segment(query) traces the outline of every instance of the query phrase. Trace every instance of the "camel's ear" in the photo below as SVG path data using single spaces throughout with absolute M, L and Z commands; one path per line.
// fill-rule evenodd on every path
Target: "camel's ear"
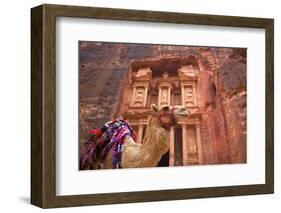
M 151 104 L 151 109 L 153 112 L 157 112 L 158 110 L 157 106 L 155 104 Z

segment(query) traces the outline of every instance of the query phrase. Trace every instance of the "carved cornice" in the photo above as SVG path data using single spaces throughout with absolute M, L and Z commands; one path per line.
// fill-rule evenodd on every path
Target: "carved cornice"
M 144 68 L 140 68 L 137 72 L 132 75 L 132 82 L 150 82 L 152 78 L 152 71 L 150 67 L 146 67 Z

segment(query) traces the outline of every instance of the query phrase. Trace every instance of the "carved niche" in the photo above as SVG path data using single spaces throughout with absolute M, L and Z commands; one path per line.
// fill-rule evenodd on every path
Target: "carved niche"
M 146 104 L 147 95 L 149 87 L 149 82 L 151 81 L 152 75 L 152 71 L 150 67 L 145 67 L 143 68 L 139 68 L 132 76 L 133 92 L 131 104 L 132 107 L 144 107 Z
M 139 107 L 143 106 L 144 99 L 145 93 L 144 95 L 145 91 L 145 88 L 143 87 L 136 87 L 136 90 L 135 97 L 133 97 L 134 103 L 133 101 L 133 106 L 135 107 Z
M 184 97 L 185 105 L 188 107 L 194 106 L 194 100 L 193 87 L 191 86 L 187 86 L 185 87 L 184 88 Z
M 168 88 L 164 88 L 166 87 L 162 88 L 161 93 L 161 103 L 159 104 L 168 104 Z
M 194 126 L 188 126 L 187 129 L 186 133 L 187 141 L 187 145 L 188 161 L 189 166 L 190 164 L 198 164 L 198 149 L 197 145 L 196 130 Z

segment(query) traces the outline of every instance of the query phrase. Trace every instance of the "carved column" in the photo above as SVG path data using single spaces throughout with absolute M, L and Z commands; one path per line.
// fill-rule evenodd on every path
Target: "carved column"
M 193 83 L 193 94 L 194 106 L 197 106 L 197 100 L 196 89 L 196 85 L 197 84 Z
M 146 107 L 147 102 L 148 88 L 149 87 L 145 86 L 144 99 L 143 103 L 143 107 Z
M 143 124 L 139 124 L 138 127 L 137 142 L 138 143 L 142 143 L 143 128 Z
M 198 124 L 196 124 L 196 132 L 197 146 L 198 160 L 199 164 L 203 164 L 203 154 L 202 145 L 201 136 L 200 125 Z
M 187 144 L 187 126 L 186 124 L 182 124 L 182 143 L 183 159 L 183 164 L 185 167 L 188 163 L 188 159 Z
M 161 86 L 158 90 L 158 107 L 160 105 L 161 101 L 161 94 L 162 96 L 161 92 L 162 92 Z
M 168 90 L 168 105 L 171 105 L 171 87 L 169 87 Z
M 131 102 L 130 104 L 132 107 L 135 99 L 136 92 L 136 88 L 137 87 L 133 86 L 133 93 L 131 98 Z
M 173 166 L 175 165 L 174 162 L 174 157 L 175 159 L 174 152 L 174 128 L 171 128 L 170 133 L 170 142 L 169 157 L 169 166 Z
M 182 106 L 185 106 L 184 94 L 185 96 L 184 86 L 181 86 L 181 94 L 182 102 Z

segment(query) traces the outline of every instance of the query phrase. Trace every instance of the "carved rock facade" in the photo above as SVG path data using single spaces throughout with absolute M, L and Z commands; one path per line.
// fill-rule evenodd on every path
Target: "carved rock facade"
M 246 112 L 246 50 L 230 48 L 210 48 L 179 46 L 157 45 L 121 44 L 107 43 L 81 42 L 80 47 L 80 142 L 85 141 L 89 129 L 98 127 L 113 117 L 123 116 L 130 121 L 137 133 L 137 142 L 141 143 L 144 136 L 149 114 L 150 104 L 184 105 L 191 111 L 192 115 L 188 120 L 180 120 L 178 125 L 170 132 L 170 152 L 160 161 L 160 166 L 168 166 L 207 164 L 242 163 L 246 162 L 246 125 L 247 121 Z

